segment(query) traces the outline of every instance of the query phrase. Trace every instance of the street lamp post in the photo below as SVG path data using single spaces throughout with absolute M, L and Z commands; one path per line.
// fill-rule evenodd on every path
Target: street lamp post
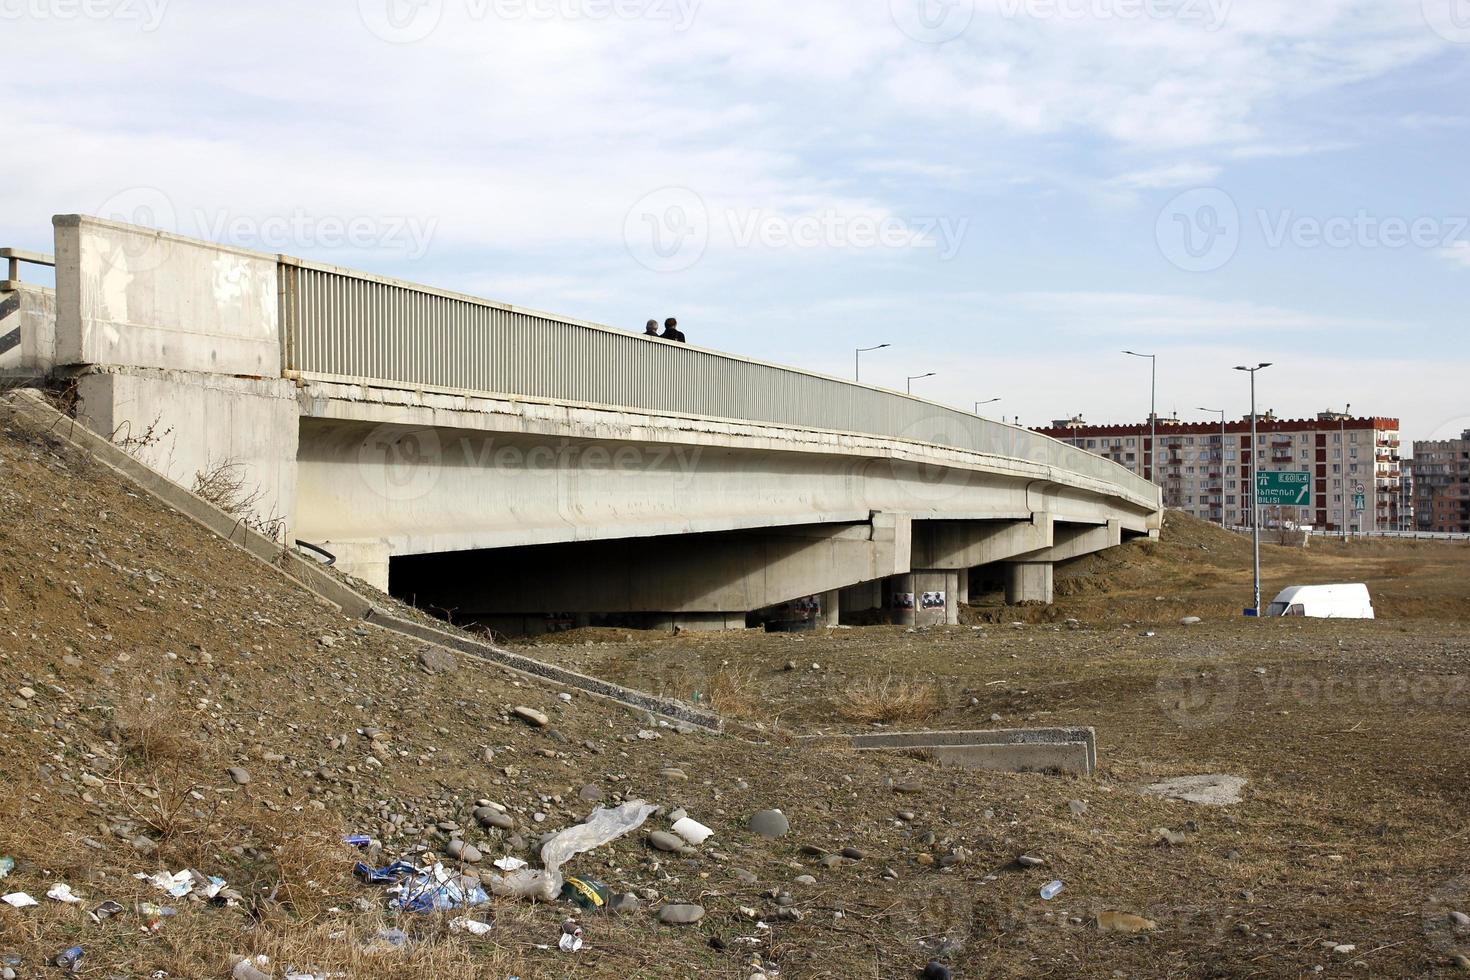
M 1234 369 L 1249 373 L 1251 380 L 1251 406 L 1250 410 L 1251 426 L 1250 446 L 1251 456 L 1251 502 L 1254 568 L 1254 615 L 1259 619 L 1261 611 L 1260 521 L 1259 490 L 1259 447 L 1257 434 L 1256 385 L 1256 372 L 1271 366 L 1271 362 L 1264 362 L 1254 367 L 1238 366 Z
M 1350 413 L 1351 405 L 1347 403 L 1344 411 L 1339 417 L 1340 426 L 1339 451 L 1341 476 L 1342 504 L 1340 513 L 1342 518 L 1342 536 L 1345 541 L 1351 541 L 1351 518 L 1349 510 L 1349 490 L 1356 491 L 1356 485 L 1349 487 L 1349 462 L 1345 423 Z
M 929 372 L 921 375 L 906 377 L 906 391 L 908 394 L 912 394 L 912 381 L 935 376 L 937 372 Z
M 1196 410 L 1211 413 L 1217 413 L 1221 416 L 1220 429 L 1220 444 L 1219 455 L 1221 508 L 1220 521 L 1222 528 L 1226 525 L 1224 502 L 1224 466 L 1226 438 L 1226 419 L 1227 411 L 1223 409 L 1216 409 L 1200 407 Z
M 996 397 L 983 401 L 979 401 L 975 402 L 975 414 L 978 415 L 981 406 L 998 402 L 1002 400 L 1000 397 Z
M 1150 450 L 1148 456 L 1148 464 L 1149 478 L 1158 485 L 1157 472 L 1157 415 L 1156 408 L 1157 354 L 1143 354 L 1129 350 L 1122 353 L 1132 356 L 1151 359 Z
M 855 350 L 855 381 L 860 381 L 860 357 L 861 353 L 874 351 L 890 347 L 890 344 L 884 343 L 873 347 L 859 348 Z

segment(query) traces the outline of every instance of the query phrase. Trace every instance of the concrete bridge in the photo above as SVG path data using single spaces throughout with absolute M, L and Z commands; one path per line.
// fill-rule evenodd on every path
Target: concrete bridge
M 1012 601 L 1051 601 L 1053 564 L 1158 531 L 1162 505 L 1158 488 L 1109 461 L 1044 436 L 896 392 L 300 259 L 261 254 L 85 216 L 55 217 L 55 291 L 20 282 L 15 262 L 47 263 L 52 257 L 19 252 L 0 296 L 0 373 L 72 380 L 80 419 L 186 488 L 202 474 L 229 473 L 258 521 L 286 540 L 305 540 L 337 555 L 339 568 L 417 604 L 508 628 L 534 630 L 554 616 L 700 628 L 744 627 L 749 613 L 796 602 L 828 624 L 882 609 L 904 623 L 954 622 L 973 581 L 994 580 Z

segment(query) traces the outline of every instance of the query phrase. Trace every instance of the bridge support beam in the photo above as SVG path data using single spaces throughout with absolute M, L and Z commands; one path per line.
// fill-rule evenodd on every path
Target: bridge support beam
M 876 514 L 871 524 L 810 525 L 762 530 L 599 541 L 393 558 L 391 593 L 424 606 L 454 611 L 456 618 L 577 612 L 595 614 L 648 613 L 670 616 L 726 617 L 743 628 L 745 613 L 812 596 L 823 598 L 829 619 L 840 612 L 839 589 L 895 573 L 900 551 L 907 555 L 908 522 Z

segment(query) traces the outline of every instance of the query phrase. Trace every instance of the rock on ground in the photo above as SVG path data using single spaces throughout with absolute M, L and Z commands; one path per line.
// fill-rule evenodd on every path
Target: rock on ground
M 1180 777 L 1143 787 L 1141 791 L 1144 795 L 1152 795 L 1205 805 L 1222 806 L 1237 804 L 1242 801 L 1242 792 L 1248 781 L 1242 777 L 1224 774 L 1206 774 L 1202 775 Z

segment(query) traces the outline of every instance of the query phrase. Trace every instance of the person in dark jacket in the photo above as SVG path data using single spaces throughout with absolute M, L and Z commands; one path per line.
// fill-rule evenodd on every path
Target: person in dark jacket
M 685 342 L 685 335 L 677 329 L 677 322 L 676 318 L 670 317 L 665 321 L 664 328 L 664 332 L 660 335 L 662 339 L 666 339 L 682 343 Z

